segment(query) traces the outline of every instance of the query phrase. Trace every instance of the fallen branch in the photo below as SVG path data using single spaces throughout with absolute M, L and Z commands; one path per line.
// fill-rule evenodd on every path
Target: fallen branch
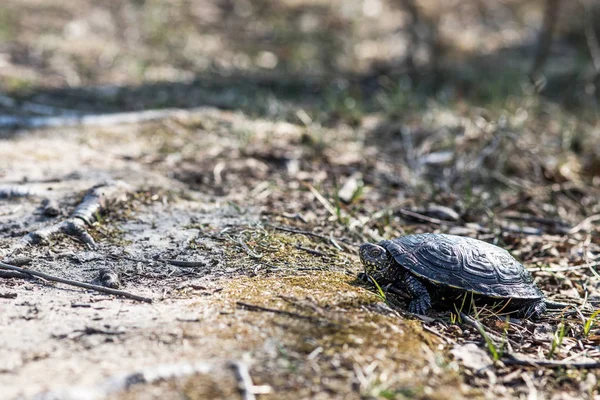
M 66 115 L 60 116 L 40 117 L 5 115 L 0 115 L 0 129 L 35 129 L 55 127 L 82 126 L 109 126 L 125 124 L 132 124 L 163 119 L 180 115 L 183 113 L 187 113 L 194 110 L 170 109 L 165 109 L 161 110 L 148 110 L 136 112 L 84 115 Z
M 90 249 L 95 249 L 97 246 L 93 238 L 87 230 L 87 225 L 92 225 L 105 210 L 112 204 L 121 200 L 123 196 L 129 189 L 128 185 L 120 181 L 116 181 L 96 186 L 89 190 L 82 201 L 76 208 L 69 218 L 61 222 L 39 229 L 24 236 L 20 243 L 12 251 L 12 253 L 27 246 L 34 245 L 50 240 L 54 236 L 60 233 L 73 237 L 81 241 Z
M 0 271 L 0 278 L 4 278 L 8 279 L 10 278 L 27 279 L 31 277 L 28 275 L 13 271 Z
M 549 360 L 533 359 L 525 359 L 517 358 L 514 354 L 509 354 L 508 357 L 504 358 L 501 360 L 504 364 L 511 365 L 516 365 L 538 367 L 566 368 L 589 369 L 593 369 L 600 368 L 600 362 L 570 362 Z
M 134 294 L 121 290 L 113 289 L 101 286 L 86 283 L 62 278 L 37 271 L 14 266 L 0 262 L 0 269 L 13 271 L 32 276 L 40 277 L 47 280 L 83 288 L 114 295 L 124 297 L 143 302 L 152 303 L 152 299 Z

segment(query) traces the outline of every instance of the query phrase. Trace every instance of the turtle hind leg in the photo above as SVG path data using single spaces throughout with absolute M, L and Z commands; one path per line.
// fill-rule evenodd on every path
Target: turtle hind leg
M 408 310 L 410 313 L 422 315 L 426 315 L 431 308 L 431 303 L 428 293 L 426 296 L 422 296 L 414 299 L 409 302 Z
M 519 311 L 517 315 L 524 318 L 539 319 L 546 311 L 547 307 L 545 301 L 541 300 L 531 304 L 523 308 Z

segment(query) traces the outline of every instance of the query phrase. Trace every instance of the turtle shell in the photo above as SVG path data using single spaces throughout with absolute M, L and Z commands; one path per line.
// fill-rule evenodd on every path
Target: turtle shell
M 543 299 L 544 295 L 534 282 L 531 274 L 527 269 L 504 249 L 480 240 L 453 235 L 441 234 L 417 234 L 402 237 L 389 241 L 384 241 L 380 243 L 393 257 L 400 266 L 409 270 L 415 275 L 435 285 L 470 292 L 476 294 L 494 298 Z

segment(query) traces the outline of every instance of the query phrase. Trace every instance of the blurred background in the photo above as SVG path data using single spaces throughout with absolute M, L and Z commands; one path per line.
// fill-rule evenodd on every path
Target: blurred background
M 29 97 L 77 108 L 99 110 L 181 107 L 210 104 L 278 118 L 294 119 L 295 110 L 301 106 L 311 119 L 330 124 L 340 120 L 355 124 L 361 113 L 400 110 L 429 97 L 442 102 L 463 102 L 480 106 L 504 106 L 512 97 L 536 93 L 570 109 L 596 116 L 596 86 L 600 61 L 598 1 L 520 0 L 368 0 L 322 1 L 317 0 L 251 1 L 247 0 L 93 1 L 66 2 L 49 0 L 5 0 L 0 6 L 0 89 L 14 97 Z
M 272 179 L 283 166 L 288 176 L 300 171 L 311 173 L 309 182 L 352 213 L 372 212 L 399 199 L 409 199 L 415 204 L 435 203 L 453 207 L 463 220 L 487 221 L 491 213 L 511 209 L 540 216 L 549 215 L 575 222 L 600 211 L 597 199 L 600 176 L 597 84 L 600 70 L 600 2 L 555 0 L 333 0 L 230 0 L 110 1 L 4 0 L 0 7 L 0 115 L 58 115 L 76 113 L 107 113 L 150 109 L 210 106 L 242 113 L 248 118 L 290 122 L 305 129 L 302 134 L 279 145 L 266 135 L 242 129 L 233 132 L 236 153 L 218 150 L 200 160 L 197 136 L 172 144 L 173 132 L 162 135 L 160 153 L 177 155 L 173 176 L 197 189 L 218 194 L 241 190 L 233 182 L 246 172 L 257 173 L 247 162 L 266 164 L 259 180 Z M 225 180 L 205 177 L 221 161 Z M 217 135 L 209 126 L 186 125 L 185 129 Z M 348 182 L 350 194 L 340 201 L 337 192 Z M 238 168 L 233 161 L 236 157 L 244 160 Z

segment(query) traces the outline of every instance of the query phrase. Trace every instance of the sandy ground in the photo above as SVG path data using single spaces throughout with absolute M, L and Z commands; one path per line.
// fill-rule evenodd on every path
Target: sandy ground
M 374 321 L 364 326 L 353 321 L 355 311 L 363 318 L 376 318 L 360 309 L 379 303 L 373 294 L 353 284 L 359 266 L 354 255 L 315 256 L 298 250 L 293 246 L 316 246 L 308 239 L 280 231 L 272 258 L 280 267 L 258 260 L 241 240 L 253 240 L 245 232 L 256 232 L 260 217 L 250 198 L 243 209 L 231 202 L 253 191 L 253 187 L 234 187 L 230 195 L 211 196 L 186 188 L 169 169 L 169 159 L 159 152 L 172 144 L 159 134 L 161 124 L 104 128 L 21 131 L 4 139 L 0 150 L 2 185 L 29 189 L 30 196 L 2 200 L 0 245 L 5 256 L 32 258 L 28 268 L 74 280 L 94 282 L 102 268 L 119 272 L 124 290 L 154 299 L 148 304 L 39 280 L 3 279 L 0 302 L 1 358 L 0 378 L 1 398 L 114 398 L 117 394 L 130 398 L 207 398 L 236 396 L 240 380 L 231 362 L 241 363 L 261 385 L 251 390 L 276 398 L 286 392 L 302 397 L 359 397 L 361 390 L 370 390 L 372 376 L 358 382 L 353 368 L 368 362 L 367 350 L 348 351 L 348 346 L 357 346 L 375 338 L 369 331 L 377 329 L 394 336 L 421 329 L 408 322 L 395 322 L 384 328 Z M 91 229 L 99 248 L 91 250 L 67 235 L 53 237 L 49 243 L 13 251 L 25 234 L 68 217 L 89 188 L 110 180 L 120 180 L 129 184 L 129 193 L 124 201 L 113 203 Z M 211 109 L 194 114 L 195 120 L 216 121 L 227 126 L 239 124 L 281 132 L 273 137 L 285 137 L 293 126 L 247 120 Z M 61 215 L 52 218 L 41 214 L 41 202 L 45 197 L 58 201 Z M 226 147 L 228 138 L 198 133 L 197 141 Z M 276 307 L 267 311 L 243 309 L 237 302 Z M 192 267 L 177 267 L 162 261 L 172 259 L 197 263 Z M 292 264 L 277 258 L 286 251 L 283 246 L 290 247 Z M 384 318 L 391 311 L 384 308 L 374 314 Z M 412 345 L 407 354 L 423 351 Z M 400 374 L 397 379 L 410 380 L 410 374 Z M 302 310 L 280 315 L 278 310 Z M 407 362 L 404 356 L 391 364 Z M 210 146 L 202 147 L 210 154 Z

